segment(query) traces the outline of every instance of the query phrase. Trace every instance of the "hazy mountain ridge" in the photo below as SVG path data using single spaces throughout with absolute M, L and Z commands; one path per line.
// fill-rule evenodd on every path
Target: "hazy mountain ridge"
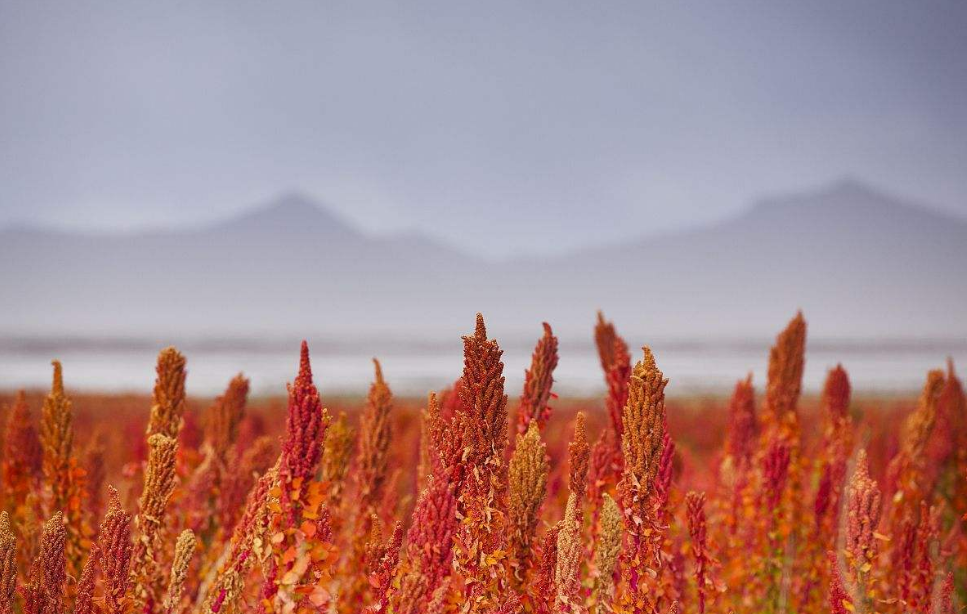
M 732 219 L 687 231 L 551 258 L 530 258 L 504 263 L 488 263 L 420 234 L 369 237 L 305 197 L 294 193 L 231 219 L 193 230 L 157 231 L 125 235 L 80 235 L 19 228 L 0 232 L 0 282 L 6 288 L 0 300 L 4 334 L 131 334 L 150 330 L 209 336 L 329 331 L 352 335 L 354 331 L 387 332 L 403 338 L 463 332 L 477 309 L 510 334 L 525 334 L 546 319 L 567 335 L 586 336 L 595 308 L 602 307 L 627 330 L 658 336 L 763 334 L 775 330 L 796 308 L 803 307 L 813 327 L 826 336 L 959 337 L 967 334 L 963 305 L 967 303 L 967 222 L 881 194 L 856 182 L 846 181 L 806 194 L 764 200 Z
M 615 264 L 641 263 L 628 278 L 647 288 L 654 288 L 670 314 L 646 303 L 639 311 L 644 317 L 679 327 L 713 318 L 728 323 L 735 331 L 757 332 L 765 320 L 780 324 L 779 313 L 801 307 L 823 333 L 838 336 L 867 335 L 899 337 L 964 335 L 967 329 L 962 306 L 967 299 L 967 221 L 894 199 L 855 182 L 846 180 L 807 194 L 764 200 L 731 220 L 681 233 L 645 239 L 635 243 L 571 255 L 560 264 L 573 275 L 588 278 L 595 274 L 600 285 L 616 288 L 619 312 L 634 299 L 630 284 L 620 284 Z

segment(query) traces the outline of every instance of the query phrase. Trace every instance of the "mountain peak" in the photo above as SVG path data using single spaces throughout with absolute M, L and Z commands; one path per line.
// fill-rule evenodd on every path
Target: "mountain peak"
M 324 207 L 309 196 L 301 192 L 295 191 L 291 191 L 283 194 L 275 198 L 268 203 L 258 208 L 264 211 L 271 211 L 278 215 L 293 216 L 309 216 L 317 214 L 323 211 Z
M 741 228 L 755 236 L 804 237 L 814 235 L 813 243 L 831 241 L 835 234 L 842 242 L 878 241 L 895 242 L 915 235 L 925 242 L 967 230 L 967 220 L 937 209 L 904 199 L 853 178 L 844 178 L 806 192 L 774 196 L 760 200 L 743 214 L 712 229 Z
M 822 194 L 828 197 L 834 197 L 846 200 L 863 198 L 864 199 L 878 198 L 879 199 L 888 198 L 883 192 L 864 182 L 854 177 L 849 176 L 845 176 L 820 189 L 818 193 Z
M 303 193 L 295 191 L 284 194 L 260 206 L 254 208 L 236 217 L 211 228 L 220 231 L 251 232 L 280 231 L 300 233 L 310 232 L 316 235 L 346 237 L 359 235 L 357 231 L 314 199 Z
M 745 221 L 750 219 L 799 218 L 806 216 L 820 216 L 831 221 L 846 218 L 854 218 L 858 222 L 865 216 L 871 221 L 898 216 L 919 218 L 932 217 L 949 217 L 941 211 L 899 198 L 854 177 L 845 177 L 806 192 L 771 196 L 760 200 L 739 219 Z

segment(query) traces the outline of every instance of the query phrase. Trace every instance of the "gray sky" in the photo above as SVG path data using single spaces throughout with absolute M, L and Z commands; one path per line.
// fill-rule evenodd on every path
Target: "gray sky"
M 358 2 L 302 1 L 0 0 L 0 226 L 18 220 L 87 229 L 190 224 L 216 219 L 293 188 L 313 194 L 360 227 L 379 233 L 415 227 L 487 256 L 557 250 L 668 230 L 730 215 L 760 195 L 808 188 L 847 175 L 967 216 L 967 2 L 888 0 L 668 2 Z

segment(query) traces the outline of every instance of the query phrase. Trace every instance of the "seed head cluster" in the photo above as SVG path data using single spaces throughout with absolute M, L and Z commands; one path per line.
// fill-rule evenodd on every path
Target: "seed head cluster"
M 480 316 L 463 342 L 464 368 L 452 385 L 417 399 L 392 394 L 393 370 L 374 360 L 373 382 L 364 401 L 333 396 L 324 406 L 304 341 L 285 396 L 249 399 L 249 380 L 239 373 L 214 400 L 189 396 L 187 358 L 172 347 L 159 352 L 152 396 L 69 393 L 60 362 L 54 362 L 50 391 L 0 394 L 0 614 L 465 614 L 868 613 L 889 614 L 961 612 L 967 592 L 967 401 L 953 362 L 927 374 L 919 398 L 854 395 L 846 365 L 833 366 L 818 394 L 802 389 L 807 323 L 800 312 L 776 338 L 760 391 L 750 375 L 739 378 L 729 398 L 666 396 L 668 366 L 646 346 L 635 365 L 615 325 L 599 313 L 593 336 L 604 384 L 602 399 L 557 398 L 559 342 L 547 323 L 538 332 L 520 395 L 508 402 L 503 351 Z

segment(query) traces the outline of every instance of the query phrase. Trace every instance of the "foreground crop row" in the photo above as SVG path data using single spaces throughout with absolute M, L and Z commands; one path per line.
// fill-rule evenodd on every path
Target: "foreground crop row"
M 464 341 L 463 375 L 448 389 L 421 402 L 395 400 L 379 366 L 364 406 L 325 407 L 315 386 L 306 344 L 284 407 L 271 400 L 248 403 L 248 381 L 241 374 L 206 408 L 185 396 L 186 359 L 172 347 L 160 352 L 153 397 L 67 395 L 56 361 L 52 387 L 36 420 L 36 397 L 20 393 L 7 405 L 0 472 L 3 508 L 0 524 L 0 614 L 158 614 L 259 612 L 540 613 L 775 612 L 957 612 L 967 596 L 967 405 L 953 368 L 929 372 L 917 401 L 867 399 L 852 403 L 848 373 L 840 366 L 830 371 L 820 398 L 800 400 L 807 324 L 799 314 L 775 340 L 764 390 L 757 395 L 751 377 L 738 381 L 731 399 L 667 403 L 661 361 L 646 346 L 636 362 L 612 324 L 599 317 L 595 337 L 607 390 L 604 401 L 556 400 L 552 388 L 559 347 L 549 325 L 535 347 L 522 394 L 509 412 L 499 345 L 487 336 L 482 316 Z

